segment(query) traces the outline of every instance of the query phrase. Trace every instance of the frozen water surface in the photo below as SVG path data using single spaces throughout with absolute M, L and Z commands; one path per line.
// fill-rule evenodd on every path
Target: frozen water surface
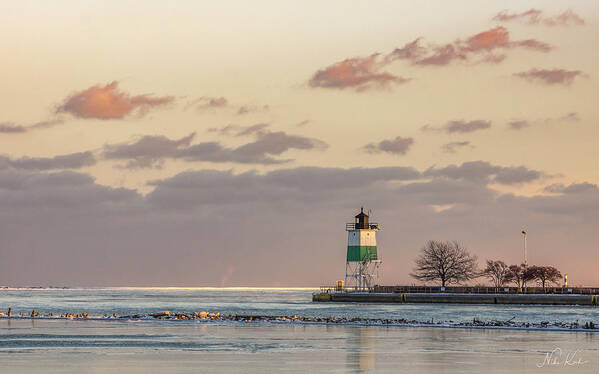
M 308 372 L 471 373 L 599 373 L 599 333 L 576 331 L 545 331 L 379 326 L 288 324 L 226 322 L 204 323 L 199 321 L 43 320 L 1 319 L 0 324 L 0 373 L 64 372 L 139 373 L 155 372 L 168 373 Z M 172 289 L 113 289 L 0 290 L 0 312 L 11 306 L 13 313 L 30 313 L 32 308 L 41 313 L 87 313 L 91 315 L 118 314 L 146 314 L 165 310 L 191 312 L 204 310 L 224 314 L 296 315 L 322 317 L 350 317 L 453 321 L 489 320 L 548 321 L 599 321 L 598 307 L 529 307 L 521 306 L 337 304 L 311 303 L 311 290 Z

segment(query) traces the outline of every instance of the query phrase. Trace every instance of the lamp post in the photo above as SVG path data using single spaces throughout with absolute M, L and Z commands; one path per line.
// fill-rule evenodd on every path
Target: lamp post
M 527 234 L 525 230 L 522 230 L 522 232 L 524 240 L 524 268 L 523 272 L 526 272 L 527 266 L 527 244 L 526 240 Z M 523 281 L 523 285 L 525 290 L 526 290 L 526 283 L 527 282 Z
M 523 230 L 522 232 L 524 239 L 524 267 L 527 267 L 527 232 Z

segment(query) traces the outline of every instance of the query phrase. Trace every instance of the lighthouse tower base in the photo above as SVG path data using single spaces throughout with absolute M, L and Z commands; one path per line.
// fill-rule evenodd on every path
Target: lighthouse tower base
M 346 261 L 345 290 L 354 289 L 357 291 L 367 291 L 378 284 L 379 272 L 380 266 L 382 262 L 381 260 L 367 260 L 369 261 L 355 262 Z

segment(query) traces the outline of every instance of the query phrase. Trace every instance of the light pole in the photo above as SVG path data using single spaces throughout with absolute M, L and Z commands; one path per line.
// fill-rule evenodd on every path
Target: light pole
M 527 239 L 527 235 L 526 231 L 522 230 L 522 232 L 524 239 L 524 266 L 527 267 L 527 242 L 526 237 Z

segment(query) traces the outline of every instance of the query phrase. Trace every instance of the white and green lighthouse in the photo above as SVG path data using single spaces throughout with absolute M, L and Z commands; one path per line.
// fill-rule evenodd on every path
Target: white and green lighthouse
M 379 225 L 369 221 L 369 215 L 364 213 L 363 207 L 359 214 L 355 216 L 354 222 L 346 224 L 346 230 L 348 233 L 348 240 L 346 260 L 346 267 L 345 288 L 354 288 L 359 291 L 365 291 L 376 284 L 378 276 L 378 270 L 381 263 L 377 248 L 376 234 L 379 229 Z

